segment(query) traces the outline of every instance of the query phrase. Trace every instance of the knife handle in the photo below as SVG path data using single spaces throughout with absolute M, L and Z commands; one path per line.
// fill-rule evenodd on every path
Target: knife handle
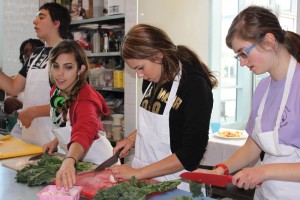
M 50 154 L 48 153 L 50 149 L 48 148 L 50 147 L 47 147 L 44 153 L 46 154 Z M 58 148 L 56 147 L 55 147 L 52 152 L 53 153 L 58 152 Z
M 115 155 L 119 158 L 120 156 L 120 154 L 123 149 L 124 148 L 122 148 L 118 150 Z

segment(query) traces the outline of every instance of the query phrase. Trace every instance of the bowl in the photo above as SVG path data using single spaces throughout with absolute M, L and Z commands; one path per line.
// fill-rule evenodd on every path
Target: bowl
M 61 191 L 56 188 L 56 185 L 48 185 L 39 192 L 38 191 L 37 195 L 39 198 L 39 200 L 79 200 L 80 198 L 80 193 L 82 189 L 82 187 L 80 186 L 73 186 L 69 191 L 65 191 L 62 187 Z

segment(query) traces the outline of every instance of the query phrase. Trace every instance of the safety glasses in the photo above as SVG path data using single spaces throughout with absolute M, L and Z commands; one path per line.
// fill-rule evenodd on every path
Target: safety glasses
M 250 51 L 254 48 L 256 44 L 253 44 L 250 46 L 244 51 L 238 53 L 233 57 L 240 61 L 241 58 L 246 59 L 248 58 Z

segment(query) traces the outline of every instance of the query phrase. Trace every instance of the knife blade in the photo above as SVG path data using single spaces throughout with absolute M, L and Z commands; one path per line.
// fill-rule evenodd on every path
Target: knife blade
M 231 182 L 232 182 L 232 176 L 228 175 L 223 175 L 211 174 L 195 172 L 185 172 L 180 175 L 181 179 L 182 178 L 193 181 L 194 182 L 198 182 L 206 184 L 220 187 L 224 187 Z
M 33 156 L 28 159 L 29 161 L 32 160 L 36 160 L 41 159 L 42 156 L 46 154 L 48 154 L 49 148 L 47 148 L 45 152 L 38 154 Z M 56 148 L 52 151 L 55 152 L 59 151 L 58 150 L 58 148 Z
M 93 170 L 96 172 L 96 171 L 98 172 L 103 170 L 111 166 L 117 162 L 119 158 L 119 156 L 121 152 L 124 149 L 122 148 L 118 150 L 113 156 L 109 158 Z

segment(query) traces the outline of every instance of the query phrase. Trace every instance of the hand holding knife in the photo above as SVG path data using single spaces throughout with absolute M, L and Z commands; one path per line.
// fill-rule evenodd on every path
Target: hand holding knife
M 51 148 L 47 147 L 45 151 L 45 152 L 38 154 L 29 158 L 28 160 L 36 160 L 41 158 L 42 156 L 47 154 L 50 155 L 49 153 L 49 149 Z M 52 156 L 53 153 L 58 151 L 58 150 L 57 146 L 56 148 L 54 148 L 51 154 Z
M 94 171 L 100 171 L 104 170 L 109 167 L 110 167 L 116 163 L 117 162 L 118 162 L 120 154 L 123 149 L 122 147 L 121 149 L 120 149 L 111 157 L 105 161 L 96 168 L 95 169 Z

